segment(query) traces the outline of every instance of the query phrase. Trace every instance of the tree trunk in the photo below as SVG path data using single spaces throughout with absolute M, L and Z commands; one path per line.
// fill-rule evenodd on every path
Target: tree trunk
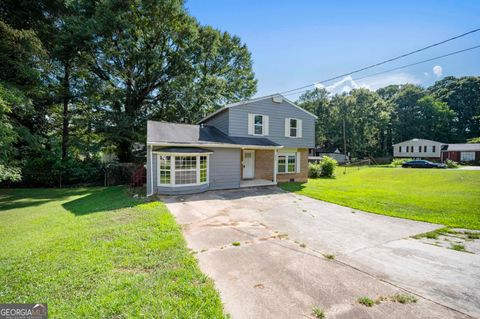
M 63 97 L 63 118 L 62 141 L 62 160 L 66 159 L 68 155 L 69 130 L 69 111 L 68 106 L 70 102 L 70 67 L 69 63 L 65 63 L 64 68 L 64 75 L 62 83 Z

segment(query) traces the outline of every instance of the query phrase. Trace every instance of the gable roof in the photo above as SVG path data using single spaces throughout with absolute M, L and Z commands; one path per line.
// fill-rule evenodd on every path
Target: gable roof
M 266 96 L 265 96 L 239 102 L 228 104 L 224 106 L 212 113 L 206 116 L 198 122 L 199 124 L 216 115 L 233 107 L 236 107 L 248 104 L 259 101 L 276 97 L 281 97 L 283 101 L 304 112 L 313 117 L 317 120 L 318 117 L 312 113 L 302 108 L 280 94 L 274 94 Z
M 230 147 L 237 147 L 252 146 L 280 148 L 280 145 L 266 138 L 242 137 L 232 137 L 228 136 L 213 126 L 206 126 L 186 124 L 152 121 L 147 121 L 147 144 L 155 145 L 190 146 L 194 145 L 199 146 L 204 145 Z
M 448 144 L 446 143 L 440 142 L 426 139 L 414 138 L 412 139 L 411 139 L 404 141 L 393 144 L 391 145 L 393 146 L 404 143 L 412 141 L 420 141 L 436 143 L 441 144 Z

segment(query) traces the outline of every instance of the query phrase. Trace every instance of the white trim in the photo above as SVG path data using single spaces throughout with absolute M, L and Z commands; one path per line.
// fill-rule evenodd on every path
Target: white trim
M 278 152 L 277 157 L 277 164 L 278 162 L 278 157 L 280 156 L 284 156 L 285 158 L 285 172 L 278 172 L 278 165 L 277 168 L 277 174 L 294 174 L 299 173 L 299 152 L 289 150 L 285 152 Z M 290 157 L 294 156 L 295 158 L 295 170 L 293 171 L 288 171 L 288 159 L 289 155 Z
M 153 190 L 154 186 L 153 171 L 153 150 L 152 146 L 147 145 L 147 150 L 150 149 L 150 165 L 147 165 L 150 172 L 150 192 L 146 195 L 149 196 L 153 195 L 154 191 Z M 148 186 L 148 183 L 147 184 Z
M 312 113 L 300 107 L 291 101 L 280 94 L 273 94 L 267 96 L 261 97 L 239 102 L 228 104 L 222 107 L 216 111 L 206 116 L 198 122 L 199 124 L 216 115 L 230 108 L 239 106 L 252 103 L 263 100 L 268 99 L 275 97 L 280 97 L 282 98 L 284 102 L 291 105 L 300 110 L 317 119 L 318 117 Z
M 258 136 L 268 136 L 268 130 L 269 130 L 268 126 L 269 116 L 263 114 L 249 113 L 248 114 L 248 133 L 249 135 Z M 260 134 L 255 133 L 255 117 L 258 117 L 256 116 L 260 116 L 262 117 L 262 121 L 261 128 L 262 133 Z
M 297 118 L 285 118 L 285 137 L 292 138 L 302 138 L 302 120 Z M 290 124 L 291 120 L 295 120 L 296 122 L 296 136 L 291 136 L 291 128 Z
M 205 147 L 228 148 L 237 148 L 244 149 L 242 148 L 261 149 L 280 149 L 285 147 L 281 145 L 277 146 L 267 146 L 257 145 L 235 144 L 197 144 L 193 143 L 189 144 L 185 143 L 185 144 L 178 143 L 156 142 L 147 142 L 147 145 L 158 146 L 167 146 L 190 147 Z M 157 152 L 159 151 L 154 151 Z
M 192 154 L 186 153 L 167 153 L 155 152 L 157 157 L 157 187 L 176 187 L 199 186 L 209 184 L 210 164 L 209 158 L 211 153 L 196 153 Z M 192 156 L 196 157 L 196 169 L 190 169 L 190 171 L 196 171 L 196 179 L 197 183 L 183 184 L 175 184 L 175 175 L 176 171 L 175 166 L 175 156 Z M 159 156 L 170 156 L 170 184 L 160 184 L 160 165 Z M 207 164 L 207 178 L 205 182 L 200 182 L 200 156 L 206 156 Z M 153 179 L 152 184 L 153 186 Z

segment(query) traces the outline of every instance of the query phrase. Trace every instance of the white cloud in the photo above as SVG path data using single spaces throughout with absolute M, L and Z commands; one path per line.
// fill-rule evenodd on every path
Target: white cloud
M 342 93 L 346 92 L 347 93 L 353 89 L 361 88 L 365 88 L 371 90 L 376 90 L 382 87 L 393 84 L 403 84 L 407 83 L 418 84 L 421 82 L 420 80 L 407 73 L 398 73 L 396 74 L 381 75 L 364 79 L 358 80 L 354 80 L 351 76 L 347 76 L 341 80 L 334 83 L 328 86 L 326 86 L 320 83 L 315 84 L 315 87 L 320 88 L 324 88 L 332 94 Z
M 443 73 L 443 68 L 441 66 L 437 65 L 433 67 L 433 72 L 437 77 L 441 77 Z

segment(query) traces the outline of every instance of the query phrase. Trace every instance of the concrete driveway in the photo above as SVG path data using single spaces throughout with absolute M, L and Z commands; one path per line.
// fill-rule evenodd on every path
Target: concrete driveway
M 408 237 L 432 230 L 442 226 L 372 214 L 290 193 L 272 187 L 210 192 L 193 195 L 162 198 L 181 226 L 189 246 L 196 253 L 202 270 L 213 279 L 221 294 L 226 310 L 234 318 L 312 318 L 312 307 L 318 307 L 326 311 L 327 318 L 461 318 L 480 317 L 480 256 L 430 245 Z M 419 299 L 416 303 L 404 304 L 392 301 L 391 297 L 398 293 L 414 295 Z M 365 295 L 372 299 L 385 298 L 382 302 L 372 307 L 361 306 L 356 299 Z M 328 255 L 335 255 L 333 260 L 327 259 Z

